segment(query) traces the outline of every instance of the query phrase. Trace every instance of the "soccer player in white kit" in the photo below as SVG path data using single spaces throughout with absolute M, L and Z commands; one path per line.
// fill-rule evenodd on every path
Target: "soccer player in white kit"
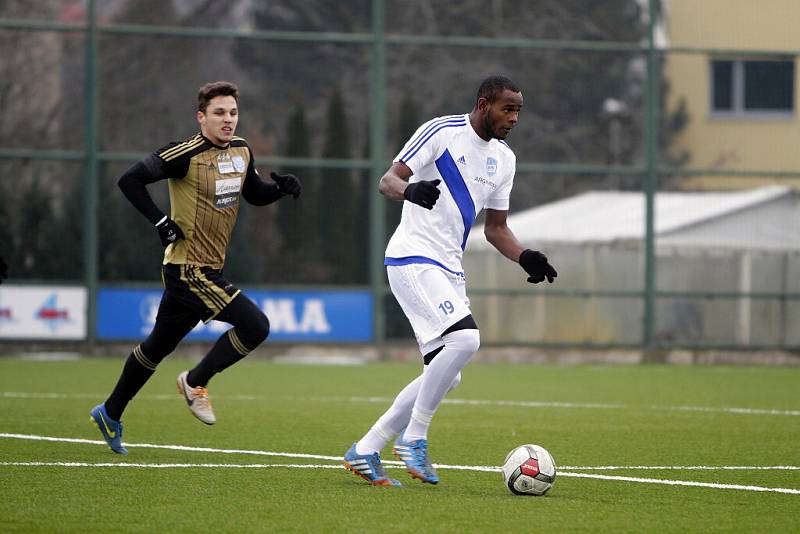
M 405 145 L 380 181 L 379 191 L 388 198 L 404 202 L 401 220 L 386 249 L 385 262 L 391 290 L 412 325 L 424 362 L 424 371 L 399 393 L 391 406 L 359 441 L 353 444 L 344 457 L 345 467 L 374 485 L 401 486 L 398 481 L 387 476 L 380 460 L 380 451 L 396 436 L 393 452 L 405 465 L 412 477 L 434 485 L 440 481 L 428 456 L 427 433 L 432 417 L 447 392 L 458 385 L 462 370 L 480 346 L 479 330 L 471 314 L 461 262 L 468 235 L 476 216 L 486 208 L 485 237 L 498 251 L 511 260 L 519 263 L 528 274 L 528 282 L 553 281 L 557 273 L 542 253 L 524 248 L 506 224 L 515 169 L 515 155 L 504 140 L 518 121 L 523 102 L 521 91 L 514 82 L 504 76 L 493 76 L 484 80 L 479 88 L 474 109 L 469 114 L 438 117 L 423 124 Z

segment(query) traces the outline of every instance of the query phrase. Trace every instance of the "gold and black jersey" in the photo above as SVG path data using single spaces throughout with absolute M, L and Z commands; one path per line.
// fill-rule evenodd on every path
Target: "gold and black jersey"
M 164 172 L 168 178 L 171 209 L 171 217 L 184 232 L 186 238 L 168 246 L 165 251 L 164 264 L 188 264 L 222 269 L 231 235 L 237 219 L 240 195 L 248 172 L 253 172 L 252 153 L 246 141 L 239 137 L 234 137 L 227 147 L 217 147 L 199 133 L 184 142 L 171 144 L 157 151 L 156 156 L 161 159 Z

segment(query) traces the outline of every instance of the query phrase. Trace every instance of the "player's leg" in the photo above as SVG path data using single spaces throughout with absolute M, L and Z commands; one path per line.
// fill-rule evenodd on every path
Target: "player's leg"
M 356 444 L 356 451 L 360 454 L 368 454 L 381 451 L 389 441 L 393 439 L 403 432 L 408 425 L 413 407 L 420 389 L 423 375 L 421 374 L 404 387 L 395 398 L 392 404 L 361 439 Z M 423 355 L 423 373 L 427 371 L 428 365 L 444 347 L 443 339 L 439 338 L 428 343 L 420 345 L 420 350 Z M 460 372 L 454 379 L 448 388 L 448 392 L 457 387 L 461 380 Z
M 345 465 L 352 470 L 358 465 L 350 462 L 361 457 L 361 468 L 376 466 L 371 473 L 356 472 L 358 475 L 376 485 L 401 485 L 398 481 L 388 478 L 381 466 L 379 453 L 390 440 L 401 434 L 409 422 L 412 410 L 422 382 L 423 374 L 411 381 L 397 396 L 388 410 L 383 414 L 363 437 L 351 447 L 345 456 Z M 457 387 L 461 379 L 460 372 L 450 385 L 449 391 Z M 436 355 L 440 349 L 436 349 L 425 356 L 426 366 L 422 373 L 426 372 L 428 359 Z
M 426 368 L 423 374 L 419 392 L 415 400 L 408 425 L 403 434 L 396 441 L 393 450 L 394 454 L 405 463 L 408 471 L 413 477 L 432 484 L 438 483 L 439 478 L 428 456 L 428 442 L 427 437 L 429 425 L 445 394 L 460 382 L 461 371 L 479 347 L 479 336 L 473 318 L 469 316 L 455 326 L 459 328 L 465 324 L 468 328 L 450 330 L 441 337 L 446 343 L 440 352 Z
M 469 315 L 447 329 L 442 336 L 444 343 L 443 348 L 426 367 L 419 393 L 416 398 L 409 423 L 403 435 L 403 441 L 413 441 L 421 439 L 427 439 L 428 428 L 433 415 L 447 392 L 451 389 L 451 385 L 478 349 L 480 344 L 479 331 L 473 317 Z
M 422 381 L 422 374 L 407 384 L 395 398 L 388 410 L 382 414 L 370 429 L 356 444 L 356 451 L 360 454 L 369 454 L 381 451 L 389 441 L 395 438 L 407 425 L 411 416 L 411 412 Z
M 184 302 L 198 311 L 201 319 L 205 322 L 216 319 L 243 325 L 240 329 L 246 332 L 242 337 L 232 330 L 220 337 L 210 351 L 193 371 L 184 371 L 177 376 L 178 392 L 183 396 L 191 413 L 205 424 L 212 424 L 216 421 L 206 387 L 208 381 L 213 374 L 220 371 L 239 359 L 253 348 L 245 346 L 244 342 L 252 342 L 250 337 L 264 339 L 269 324 L 261 320 L 262 313 L 246 297 L 238 298 L 242 292 L 222 277 L 220 271 L 212 268 L 189 265 L 170 266 L 169 272 L 165 268 L 165 274 L 169 276 L 179 295 Z M 230 306 L 235 300 L 238 305 Z
M 153 374 L 158 364 L 175 349 L 177 345 L 199 321 L 199 315 L 187 309 L 166 290 L 160 304 L 154 327 L 148 337 L 131 352 L 124 365 L 115 387 L 105 402 L 95 407 L 91 412 L 92 419 L 97 425 L 106 441 L 115 453 L 127 454 L 127 450 L 121 445 L 122 426 L 121 417 L 128 404 Z
M 360 454 L 368 454 L 381 451 L 389 441 L 401 434 L 409 424 L 413 408 L 422 383 L 423 375 L 428 369 L 427 363 L 422 373 L 411 382 L 397 395 L 389 409 L 385 412 L 380 417 L 365 435 L 356 444 L 356 451 Z M 460 372 L 453 380 L 448 388 L 448 392 L 458 386 L 461 380 Z M 435 353 L 439 352 L 438 348 Z
M 422 374 L 409 383 L 397 396 L 389 408 L 360 440 L 352 445 L 344 457 L 344 464 L 346 468 L 374 485 L 391 486 L 401 486 L 399 482 L 387 475 L 381 463 L 380 452 L 390 440 L 399 434 L 408 423 L 413 405 L 422 380 Z
M 207 355 L 199 362 L 197 366 L 188 372 L 187 383 L 193 386 L 206 386 L 210 380 L 215 374 L 220 373 L 246 356 L 267 338 L 269 333 L 269 321 L 265 314 L 248 298 L 240 292 L 214 319 L 229 323 L 234 327 L 222 334 Z
M 197 317 L 181 322 L 161 322 L 157 320 L 148 338 L 135 348 L 127 359 L 115 388 L 105 403 L 106 410 L 112 418 L 119 419 L 130 401 L 153 374 L 158 364 L 175 349 L 178 344 L 198 322 Z
M 477 327 L 471 315 L 462 278 L 437 268 L 418 266 L 404 266 L 389 269 L 389 280 L 394 294 L 412 325 L 421 347 L 437 338 L 441 339 L 441 350 L 427 355 L 426 360 L 428 364 L 423 374 L 407 426 L 403 434 L 395 443 L 394 452 L 402 460 L 413 477 L 435 484 L 439 480 L 427 455 L 427 431 L 433 416 L 445 394 L 460 379 L 460 372 L 479 347 L 479 335 Z

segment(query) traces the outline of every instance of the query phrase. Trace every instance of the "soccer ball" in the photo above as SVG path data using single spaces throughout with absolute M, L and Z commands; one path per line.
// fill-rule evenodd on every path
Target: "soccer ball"
M 502 468 L 503 478 L 506 485 L 511 492 L 517 495 L 528 495 L 541 496 L 551 489 L 555 481 L 556 473 L 556 465 L 550 453 L 541 446 L 533 444 L 524 444 L 510 451 L 506 457 Z

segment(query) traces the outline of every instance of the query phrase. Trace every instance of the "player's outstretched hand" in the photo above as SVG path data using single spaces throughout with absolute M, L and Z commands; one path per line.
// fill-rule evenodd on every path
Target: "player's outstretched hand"
M 426 209 L 431 210 L 438 199 L 440 192 L 437 186 L 441 182 L 440 178 L 435 180 L 425 181 L 426 180 L 408 184 L 403 193 L 406 200 L 421 206 Z
M 8 266 L 4 259 L 0 256 L 0 284 L 2 284 L 3 279 L 8 277 Z
M 181 229 L 173 220 L 167 217 L 156 225 L 162 244 L 165 247 L 181 239 L 185 239 L 185 236 Z
M 299 198 L 302 188 L 301 183 L 297 177 L 291 174 L 286 174 L 282 175 L 271 171 L 270 176 L 276 183 L 280 192 L 286 195 L 291 195 L 295 199 Z
M 546 256 L 538 251 L 534 251 L 526 248 L 520 255 L 519 259 L 519 263 L 528 274 L 527 282 L 532 283 L 539 283 L 547 279 L 551 284 L 557 276 L 557 271 L 550 265 Z

